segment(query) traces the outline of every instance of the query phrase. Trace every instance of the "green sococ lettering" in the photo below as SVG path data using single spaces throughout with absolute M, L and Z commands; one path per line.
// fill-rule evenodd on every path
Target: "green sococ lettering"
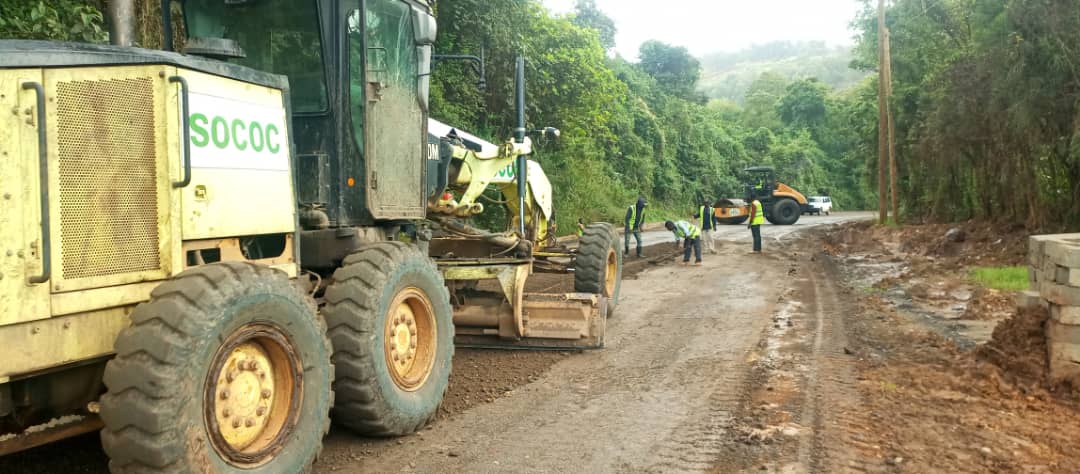
M 241 142 L 242 134 L 236 129 L 246 129 L 246 125 L 242 121 L 238 119 L 234 119 L 232 122 L 232 134 L 235 146 L 238 150 L 243 151 L 247 148 L 247 142 Z
M 230 141 L 228 125 L 224 118 L 217 116 L 211 121 L 211 134 L 214 145 L 221 149 L 226 148 L 229 144 Z M 219 135 L 219 124 L 221 132 Z
M 268 124 L 266 128 L 266 136 L 267 150 L 276 155 L 281 148 L 273 142 L 271 138 L 271 132 L 276 138 L 279 134 L 276 126 L 272 124 Z
M 263 134 L 263 128 L 259 122 L 252 122 L 250 126 L 250 134 L 249 138 L 252 149 L 257 152 L 261 152 L 263 150 L 265 143 L 265 137 Z
M 262 152 L 264 149 L 276 155 L 281 149 L 280 137 L 282 133 L 276 125 L 238 119 L 229 120 L 220 116 L 215 116 L 211 119 L 201 113 L 194 113 L 188 118 L 192 144 L 198 147 L 205 147 L 212 141 L 217 148 L 224 149 L 231 147 L 239 151 L 244 151 L 249 148 L 255 152 Z
M 209 142 L 209 135 L 205 127 L 208 123 L 208 119 L 205 114 L 197 113 L 191 115 L 189 121 L 191 132 L 191 140 L 194 145 L 198 147 L 205 147 Z

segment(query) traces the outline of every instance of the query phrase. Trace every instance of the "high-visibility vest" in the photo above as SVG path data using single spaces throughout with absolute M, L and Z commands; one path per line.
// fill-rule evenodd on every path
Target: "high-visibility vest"
M 755 209 L 755 214 L 753 219 L 750 224 L 753 225 L 762 225 L 765 220 L 762 203 L 758 200 L 754 199 L 752 203 Z
M 713 218 L 712 211 L 711 207 L 707 206 L 701 206 L 699 210 L 699 214 L 701 221 L 702 229 L 707 230 L 712 230 L 714 226 L 713 225 Z
M 630 212 L 630 218 L 626 226 L 633 230 L 637 230 L 636 224 L 639 217 L 637 213 L 636 205 L 628 207 L 628 211 Z M 645 209 L 642 209 L 641 217 L 643 222 L 643 220 Z M 644 224 L 644 222 L 641 223 Z
M 679 221 L 675 223 L 675 228 L 673 232 L 675 233 L 676 237 L 683 239 L 689 238 L 690 239 L 698 238 L 700 235 L 700 230 L 695 226 L 685 221 Z

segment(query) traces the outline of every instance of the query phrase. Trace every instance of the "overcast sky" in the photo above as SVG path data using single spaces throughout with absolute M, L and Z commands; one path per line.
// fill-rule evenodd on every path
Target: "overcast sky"
M 668 43 L 687 47 L 691 53 L 700 56 L 715 51 L 737 51 L 750 45 L 779 40 L 805 41 L 820 40 L 832 45 L 851 45 L 853 33 L 848 26 L 861 7 L 857 0 L 596 0 L 598 7 L 615 21 L 617 29 L 616 50 L 627 59 L 636 59 L 639 45 L 646 40 L 655 39 Z M 572 11 L 575 0 L 541 0 L 553 13 L 564 13 Z

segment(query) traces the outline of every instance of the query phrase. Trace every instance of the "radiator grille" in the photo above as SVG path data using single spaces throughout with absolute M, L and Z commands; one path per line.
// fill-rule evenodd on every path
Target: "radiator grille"
M 62 245 L 62 274 L 65 279 L 107 276 L 161 269 L 158 237 L 158 195 L 156 179 L 159 163 L 156 140 L 159 135 L 155 106 L 154 82 L 150 77 L 116 80 L 91 80 L 60 82 L 57 87 L 60 226 Z

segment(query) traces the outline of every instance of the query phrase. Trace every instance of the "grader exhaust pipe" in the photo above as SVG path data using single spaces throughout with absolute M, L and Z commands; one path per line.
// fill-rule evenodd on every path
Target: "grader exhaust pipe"
M 109 22 L 110 42 L 112 45 L 130 47 L 134 45 L 134 0 L 110 0 L 107 4 L 107 14 Z
M 134 46 L 135 15 L 134 0 L 108 0 L 107 5 L 107 15 L 109 24 L 110 44 L 117 46 L 128 47 Z M 162 49 L 166 51 L 173 51 L 172 15 L 171 10 L 171 0 L 162 0 L 160 5 L 163 35 Z

